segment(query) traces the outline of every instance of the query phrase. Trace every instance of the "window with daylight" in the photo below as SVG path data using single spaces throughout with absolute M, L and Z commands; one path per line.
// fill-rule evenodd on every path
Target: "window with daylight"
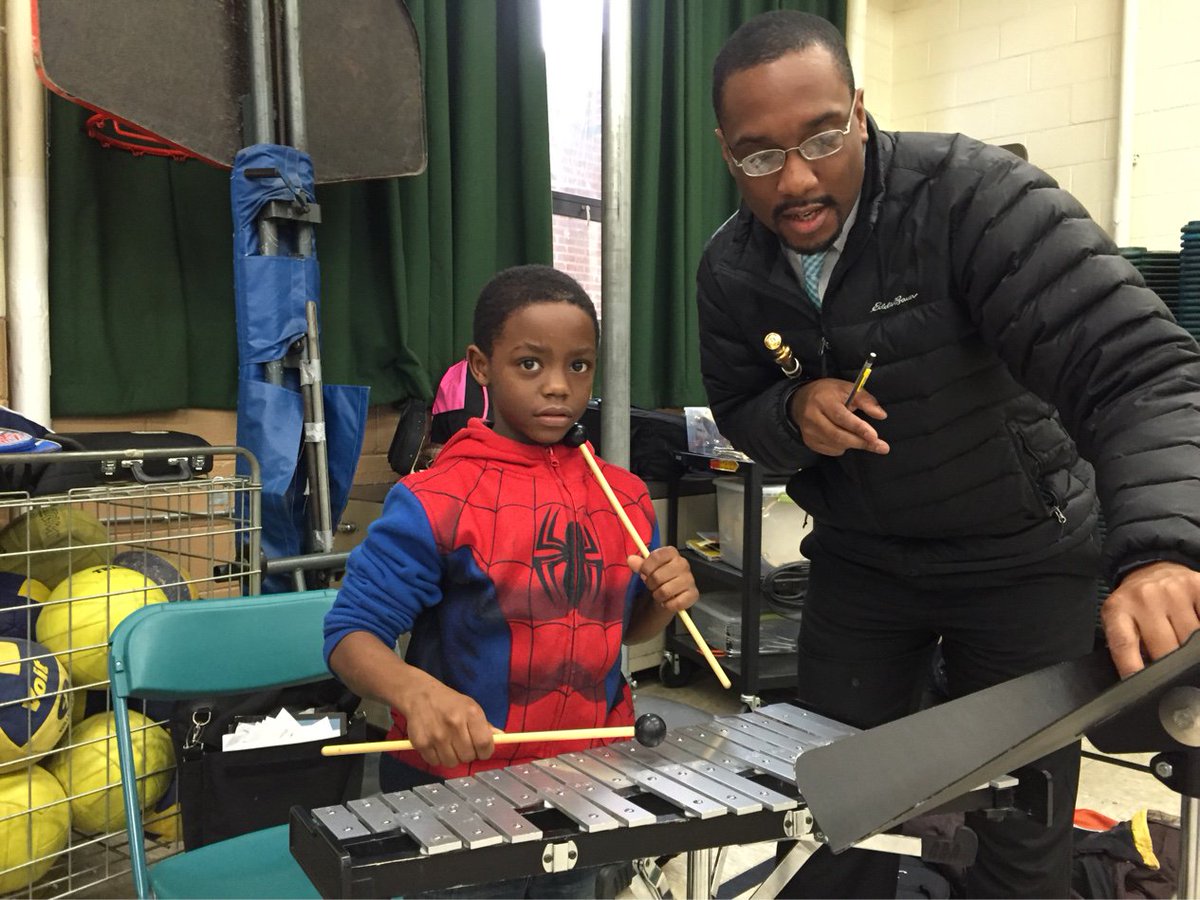
M 552 193 L 553 197 L 553 253 L 555 266 L 576 278 L 601 310 L 601 84 L 603 0 L 541 0 L 542 36 L 546 59 Z

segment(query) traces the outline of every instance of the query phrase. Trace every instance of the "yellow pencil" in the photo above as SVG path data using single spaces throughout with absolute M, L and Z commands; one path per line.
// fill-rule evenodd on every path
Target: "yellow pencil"
M 877 355 L 873 352 L 869 352 L 862 366 L 854 384 L 845 402 L 846 408 L 850 408 L 856 396 L 863 389 L 871 371 Z

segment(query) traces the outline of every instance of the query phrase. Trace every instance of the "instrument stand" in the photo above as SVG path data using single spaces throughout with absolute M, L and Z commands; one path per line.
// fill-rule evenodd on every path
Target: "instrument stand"
M 1178 897 L 1196 897 L 1200 886 L 1200 748 L 1200 675 L 1192 672 L 1183 684 L 1167 685 L 1153 692 L 1136 705 L 1089 732 L 1088 737 L 1096 748 L 1106 753 L 1129 753 L 1154 752 L 1148 768 L 1157 780 L 1180 795 L 1180 852 Z

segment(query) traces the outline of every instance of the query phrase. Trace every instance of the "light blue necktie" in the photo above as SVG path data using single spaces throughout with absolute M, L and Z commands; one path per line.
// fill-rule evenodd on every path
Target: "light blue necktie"
M 802 255 L 801 261 L 804 278 L 804 285 L 809 297 L 818 309 L 821 305 L 821 298 L 819 290 L 820 277 L 824 259 L 826 255 L 826 250 L 818 253 L 809 255 Z

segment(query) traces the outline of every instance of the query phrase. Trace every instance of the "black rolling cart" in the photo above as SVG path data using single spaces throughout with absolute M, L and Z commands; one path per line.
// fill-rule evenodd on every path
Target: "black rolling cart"
M 793 688 L 797 682 L 796 657 L 790 653 L 774 655 L 760 653 L 760 621 L 762 610 L 761 544 L 763 471 L 754 462 L 682 451 L 674 451 L 675 473 L 668 483 L 668 543 L 679 547 L 678 518 L 680 496 L 714 491 L 713 479 L 720 476 L 740 477 L 743 482 L 743 501 L 742 568 L 738 569 L 725 562 L 710 560 L 689 549 L 682 549 L 692 566 L 702 598 L 705 590 L 732 589 L 741 593 L 741 652 L 739 656 L 718 655 L 718 660 L 740 693 L 742 702 L 752 710 L 761 704 L 760 691 Z M 660 678 L 665 685 L 676 687 L 686 684 L 698 668 L 707 671 L 705 662 L 685 629 L 672 619 L 665 636 L 664 660 L 660 668 Z

